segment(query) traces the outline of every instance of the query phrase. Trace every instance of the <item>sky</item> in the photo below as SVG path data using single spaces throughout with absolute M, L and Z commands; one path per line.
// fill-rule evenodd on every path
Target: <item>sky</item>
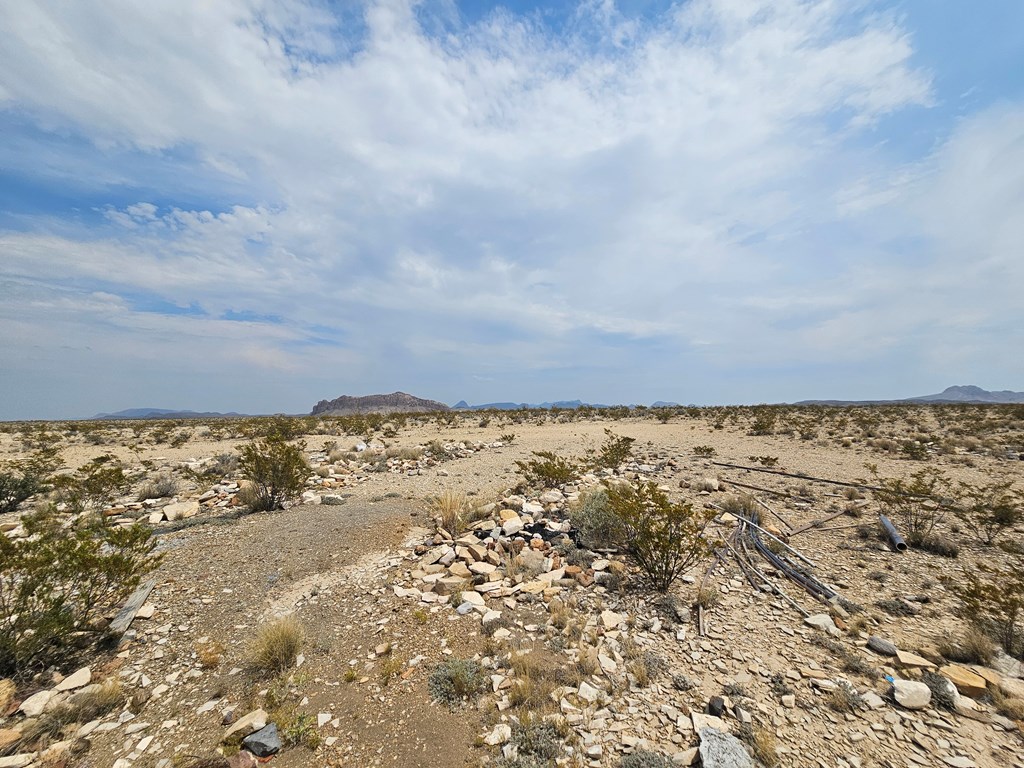
M 761 403 L 817 398 L 886 398 L 930 394 L 955 383 L 1024 391 L 1024 3 L 842 0 L 511 0 L 504 4 L 448 0 L 75 0 L 0 0 L 0 420 L 74 418 L 133 407 L 304 414 L 321 398 L 400 391 L 449 403 L 573 399 L 606 403 Z

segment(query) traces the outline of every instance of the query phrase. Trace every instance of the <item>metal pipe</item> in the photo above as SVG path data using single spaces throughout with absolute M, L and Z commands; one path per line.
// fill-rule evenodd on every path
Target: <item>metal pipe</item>
M 899 552 L 905 552 L 908 548 L 908 546 L 903 538 L 898 532 L 893 524 L 886 515 L 879 515 L 880 521 L 890 540 L 895 550 Z

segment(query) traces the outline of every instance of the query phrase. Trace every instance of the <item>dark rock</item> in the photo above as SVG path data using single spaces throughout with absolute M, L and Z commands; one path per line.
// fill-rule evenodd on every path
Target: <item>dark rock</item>
M 251 734 L 242 741 L 242 747 L 251 752 L 258 758 L 268 757 L 277 753 L 283 746 L 275 723 L 269 723 L 263 728 Z
M 707 710 L 708 714 L 717 717 L 721 717 L 725 710 L 725 703 L 723 697 L 719 696 L 714 696 L 708 701 Z
M 897 655 L 898 649 L 892 642 L 876 636 L 870 636 L 867 642 L 867 647 L 873 651 L 881 655 L 893 657 Z
M 245 750 L 241 750 L 229 759 L 228 764 L 228 768 L 258 768 L 259 762 L 253 754 Z

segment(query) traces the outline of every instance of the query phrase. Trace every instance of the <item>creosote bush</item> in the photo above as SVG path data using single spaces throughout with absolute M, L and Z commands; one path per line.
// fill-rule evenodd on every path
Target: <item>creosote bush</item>
M 27 537 L 16 539 L 0 536 L 0 676 L 22 675 L 59 660 L 68 649 L 68 643 L 73 633 L 101 634 L 100 618 L 124 599 L 159 562 L 159 557 L 153 555 L 154 541 L 145 526 L 108 527 L 96 519 L 67 529 L 53 507 L 49 506 L 22 518 Z
M 19 474 L 5 471 L 0 473 L 0 514 L 14 511 L 21 502 L 25 501 L 40 490 L 40 485 L 37 479 L 29 474 Z
M 973 570 L 965 568 L 958 582 L 947 578 L 946 583 L 962 603 L 964 616 L 976 626 L 997 640 L 1006 652 L 1019 658 L 1024 657 L 1024 640 L 1021 636 L 1021 623 L 1024 618 L 1024 559 L 1007 557 L 1008 562 L 1003 566 L 997 566 L 984 562 L 977 562 Z
M 575 462 L 566 459 L 550 451 L 534 451 L 533 456 L 537 457 L 525 461 L 519 460 L 515 462 L 528 485 L 537 487 L 554 488 L 570 482 L 578 476 L 579 468 Z
M 604 429 L 606 439 L 599 452 L 593 464 L 596 469 L 607 468 L 616 469 L 632 457 L 632 445 L 636 439 L 617 435 L 609 429 Z
M 944 520 L 949 504 L 948 498 L 949 482 L 941 470 L 928 467 L 912 473 L 909 479 L 877 478 L 877 469 L 871 468 L 880 490 L 875 490 L 874 494 L 886 513 L 896 521 L 911 546 L 919 547 L 933 539 L 936 526 Z
M 309 471 L 304 455 L 305 444 L 301 442 L 294 445 L 277 436 L 270 436 L 241 446 L 239 464 L 244 477 L 251 482 L 248 506 L 253 511 L 269 511 L 279 508 L 286 499 L 300 493 Z
M 628 556 L 641 570 L 646 578 L 657 591 L 666 592 L 674 582 L 701 559 L 711 553 L 711 545 L 703 535 L 708 524 L 715 515 L 713 510 L 695 509 L 689 504 L 672 502 L 652 481 L 637 485 L 622 483 L 606 485 L 610 505 L 622 524 L 628 548 Z
M 960 493 L 960 502 L 954 510 L 956 515 L 966 527 L 972 531 L 978 540 L 987 546 L 993 545 L 999 536 L 1024 521 L 1024 494 L 1014 489 L 1012 481 L 999 481 L 981 486 L 973 486 L 964 482 L 959 483 Z
M 294 616 L 286 616 L 264 625 L 258 630 L 250 649 L 250 664 L 257 672 L 275 674 L 293 666 L 304 642 L 304 632 L 301 625 Z

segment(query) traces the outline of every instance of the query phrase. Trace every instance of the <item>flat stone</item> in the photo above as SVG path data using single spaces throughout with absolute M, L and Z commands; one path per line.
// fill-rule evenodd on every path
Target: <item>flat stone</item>
M 169 504 L 162 508 L 163 515 L 167 520 L 172 522 L 184 518 L 189 518 L 197 514 L 200 509 L 200 505 L 198 501 L 186 501 Z
M 1024 680 L 1015 678 L 1003 677 L 998 684 L 999 690 L 1007 697 L 1019 699 L 1024 699 Z
M 495 572 L 496 566 L 490 563 L 482 561 L 471 563 L 468 567 L 471 572 L 480 575 L 489 575 Z
M 65 678 L 55 686 L 55 690 L 61 692 L 73 690 L 84 687 L 90 683 L 92 678 L 90 667 L 83 667 Z
M 0 751 L 6 751 L 7 749 L 20 741 L 22 734 L 22 730 L 7 728 L 2 728 L 0 731 Z
M 963 695 L 973 698 L 978 698 L 985 694 L 987 687 L 987 683 L 985 679 L 970 670 L 958 665 L 947 665 L 940 668 L 939 672 L 953 682 L 959 692 Z
M 952 768 L 977 768 L 977 764 L 972 760 L 965 756 L 942 756 L 941 759 L 944 763 Z
M 490 746 L 495 746 L 503 744 L 510 740 L 512 733 L 510 725 L 503 723 L 499 723 L 494 728 L 484 739 L 484 743 Z
M 930 661 L 918 655 L 900 650 L 896 654 L 896 658 L 899 665 L 903 667 L 910 668 L 931 669 L 936 666 Z
M 596 688 L 585 681 L 580 683 L 577 693 L 580 699 L 589 703 L 596 701 L 600 695 L 600 691 Z
M 895 679 L 892 684 L 894 698 L 898 704 L 907 709 L 912 710 L 923 709 L 929 705 L 931 698 L 931 691 L 925 683 L 911 680 Z
M 832 618 L 827 614 L 815 614 L 804 619 L 805 623 L 810 626 L 816 627 L 834 636 L 840 636 L 841 632 L 835 624 Z
M 867 647 L 871 650 L 881 655 L 892 657 L 897 655 L 898 649 L 892 642 L 876 636 L 870 636 L 867 642 Z
M 611 611 L 606 610 L 601 613 L 600 618 L 602 625 L 607 629 L 614 629 L 622 623 L 623 619 L 622 615 Z
M 699 730 L 700 741 L 699 752 L 703 768 L 754 768 L 755 764 L 741 742 L 729 733 L 709 727 Z
M 5 757 L 0 757 L 0 768 L 23 768 L 30 765 L 36 760 L 38 753 L 22 753 Z
M 258 709 L 248 713 L 228 728 L 221 740 L 225 742 L 242 739 L 253 733 L 262 729 L 267 725 L 268 719 L 268 713 L 262 709 Z
M 42 714 L 46 706 L 55 694 L 49 690 L 44 690 L 36 693 L 24 700 L 19 709 L 29 718 L 37 717 Z

